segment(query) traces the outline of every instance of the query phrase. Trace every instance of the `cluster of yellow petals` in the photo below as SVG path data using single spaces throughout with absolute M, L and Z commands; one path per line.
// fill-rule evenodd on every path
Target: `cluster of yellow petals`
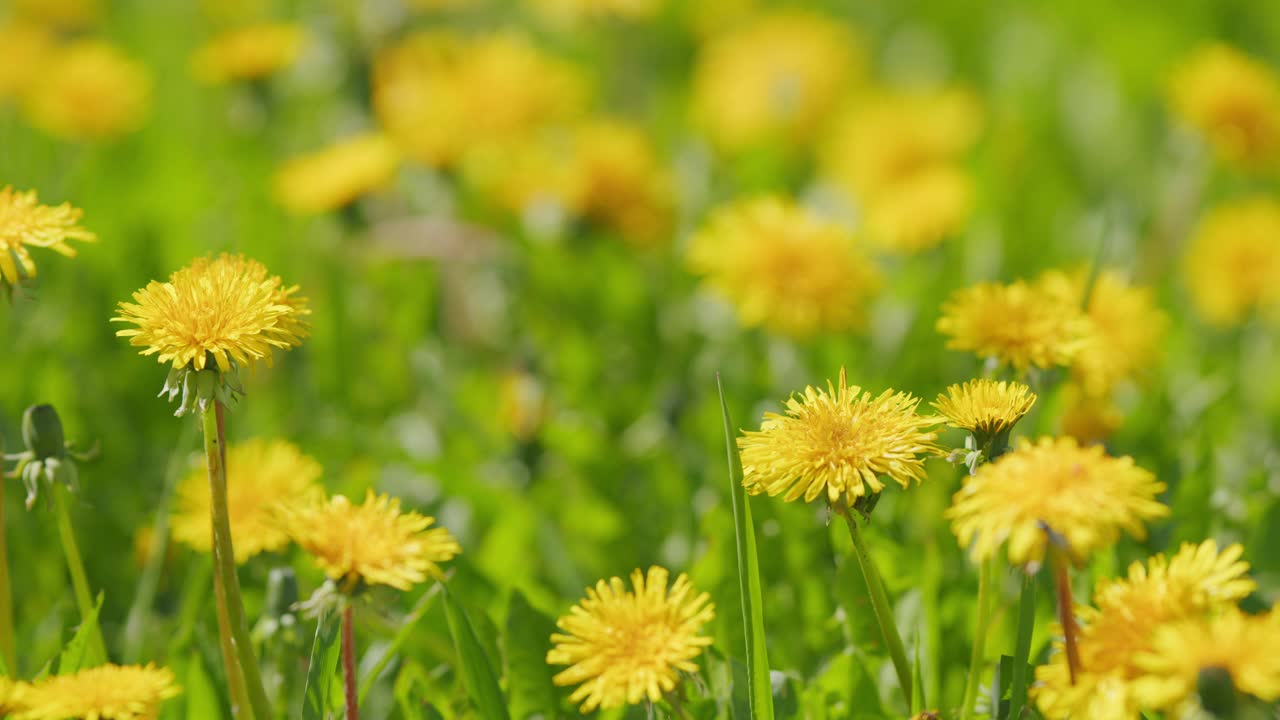
M 403 512 L 398 499 L 368 490 L 363 504 L 356 505 L 342 495 L 299 505 L 291 505 L 283 510 L 284 526 L 295 542 L 312 556 L 316 563 L 327 575 L 348 590 L 360 585 L 382 584 L 406 591 L 430 577 L 440 577 L 439 563 L 448 561 L 461 552 L 460 546 L 446 528 L 430 528 L 436 519 L 411 511 Z
M 1207 321 L 1217 326 L 1228 327 L 1241 323 L 1254 314 L 1275 318 L 1280 307 L 1280 218 L 1280 204 L 1270 198 L 1258 196 L 1235 201 L 1215 207 L 1205 214 L 1194 233 L 1184 261 L 1186 279 L 1196 308 Z
M 844 23 L 816 13 L 794 10 L 784 10 L 755 16 L 712 37 L 700 49 L 693 77 L 692 113 L 714 144 L 731 152 L 766 142 L 804 143 L 824 124 L 852 82 L 861 77 L 863 60 L 859 42 Z
M 73 240 L 85 242 L 96 242 L 97 236 L 79 225 L 83 211 L 66 203 L 56 206 L 40 205 L 36 191 L 16 191 L 10 186 L 5 186 L 0 192 L 0 280 L 11 285 L 17 284 L 22 277 L 36 277 L 37 267 L 29 251 L 30 247 L 46 248 L 68 257 L 74 257 L 77 250 L 66 241 Z
M 23 108 L 28 121 L 34 126 L 56 137 L 80 141 L 109 140 L 141 128 L 150 111 L 152 82 L 148 69 L 115 46 L 100 40 L 85 39 L 72 42 L 42 56 L 42 67 L 23 94 Z
M 262 360 L 270 364 L 273 347 L 286 349 L 300 344 L 308 331 L 304 319 L 310 312 L 304 299 L 296 296 L 297 286 L 284 287 L 279 277 L 269 275 L 264 265 L 241 256 L 223 255 L 216 258 L 197 258 L 190 265 L 172 274 L 167 282 L 153 281 L 133 294 L 134 303 L 122 302 L 115 321 L 133 324 L 133 328 L 117 331 L 116 335 L 129 338 L 131 345 L 142 347 L 142 356 L 157 355 L 159 363 L 170 363 L 175 369 L 190 368 L 201 370 L 213 363 L 223 373 L 231 369 L 233 362 L 244 368 Z
M 743 483 L 749 494 L 784 495 L 785 501 L 825 499 L 830 503 L 852 505 L 858 498 L 879 493 L 885 486 L 882 476 L 907 487 L 911 480 L 924 481 L 924 459 L 943 452 L 935 443 L 936 433 L 928 428 L 938 424 L 943 418 L 917 415 L 918 399 L 906 393 L 887 390 L 878 396 L 847 384 L 843 368 L 837 385 L 828 384 L 826 391 L 809 386 L 786 402 L 786 414 L 766 413 L 760 431 L 745 431 L 737 441 L 743 469 Z
M 569 697 L 584 713 L 648 701 L 657 703 L 676 685 L 681 672 L 697 672 L 694 660 L 713 639 L 698 634 L 702 626 L 714 618 L 714 608 L 706 593 L 696 594 L 687 576 L 682 574 L 668 587 L 669 571 L 654 565 L 646 574 L 637 568 L 631 575 L 632 590 L 627 590 L 622 579 L 600 580 L 574 608 L 556 622 L 560 631 L 550 637 L 554 647 L 546 654 L 548 664 L 570 666 L 553 677 L 556 686 L 579 685 Z
M 1010 284 L 982 283 L 956 291 L 942 307 L 942 315 L 936 323 L 938 332 L 948 337 L 947 348 L 973 352 L 981 357 L 1009 365 L 1022 373 L 1032 366 L 1043 369 L 1069 364 L 1088 342 L 1093 331 L 1092 324 L 1083 311 L 1081 298 L 1066 298 L 1057 293 L 1048 291 L 1042 284 L 1019 280 Z
M 970 548 L 978 560 L 992 556 L 1005 544 L 1010 563 L 1022 565 L 1041 563 L 1050 540 L 1048 530 L 1065 540 L 1066 550 L 1074 561 L 1081 564 L 1090 554 L 1115 542 L 1122 530 L 1138 538 L 1145 537 L 1144 522 L 1167 515 L 1169 509 L 1155 499 L 1166 487 L 1149 472 L 1136 466 L 1130 457 L 1109 457 L 1100 446 L 1081 447 L 1073 438 L 1041 438 L 1036 444 L 1022 439 L 1015 448 L 992 463 L 981 466 L 954 496 L 952 506 L 945 512 L 962 547 Z
M 13 720 L 64 720 L 82 718 L 96 720 L 155 720 L 162 702 L 181 693 L 171 670 L 153 666 L 121 666 L 109 664 L 62 675 L 50 675 L 30 685 L 21 684 L 11 696 L 7 708 Z
M 728 299 L 735 306 L 740 324 L 749 327 L 759 326 L 794 337 L 805 338 L 820 332 L 854 329 L 863 323 L 868 300 L 881 284 L 880 270 L 862 250 L 849 230 L 789 200 L 768 196 L 741 201 L 717 210 L 689 242 L 688 263 L 712 291 Z
M 1037 396 L 1026 385 L 1015 382 L 999 382 L 988 379 L 976 379 L 948 387 L 945 395 L 939 395 L 932 405 L 947 421 L 950 426 L 966 430 L 978 436 L 992 438 L 1008 431 L 1030 410 L 1037 400 Z
M 400 163 L 401 154 L 394 142 L 384 133 L 368 132 L 349 137 L 321 150 L 301 155 L 288 161 L 277 170 L 273 183 L 274 194 L 278 202 L 289 211 L 299 214 L 317 214 L 344 207 L 364 195 L 379 190 L 393 181 Z
M 523 3 L 545 20 L 555 25 L 570 26 L 587 21 L 611 18 L 627 20 L 644 20 L 652 17 L 662 8 L 663 0 L 523 0 Z
M 1184 120 L 1203 134 L 1219 157 L 1228 162 L 1248 168 L 1272 167 L 1280 157 L 1280 81 L 1268 66 L 1227 45 L 1211 44 L 1197 49 L 1174 72 L 1170 80 L 1169 92 L 1173 108 Z
M 33 73 L 32 68 L 40 67 L 49 53 L 56 48 L 56 35 L 50 28 L 41 23 L 10 19 L 0 22 L 0 47 L 4 48 L 5 62 L 0 63 L 0 101 L 21 98 L 38 78 L 38 73 Z
M 298 24 L 270 22 L 246 25 L 222 32 L 195 51 L 191 59 L 192 70 L 197 78 L 210 83 L 222 83 L 266 77 L 294 63 L 304 47 L 306 33 Z
M 289 506 L 306 501 L 319 488 L 317 481 L 323 472 L 319 464 L 288 441 L 254 439 L 228 447 L 226 455 L 227 508 L 236 562 L 243 563 L 259 553 L 279 550 L 288 544 L 289 536 L 281 521 L 282 511 Z M 207 472 L 203 464 L 188 475 L 177 487 L 177 506 L 171 520 L 172 532 L 175 539 L 196 550 L 207 553 L 213 551 L 210 528 L 211 504 Z
M 1156 641 L 1163 630 L 1187 621 L 1202 621 L 1235 607 L 1235 603 L 1255 589 L 1255 583 L 1247 577 L 1248 564 L 1240 560 L 1244 548 L 1236 544 L 1221 551 L 1212 539 L 1198 545 L 1184 544 L 1171 559 L 1161 555 L 1131 565 L 1126 578 L 1102 581 L 1095 592 L 1094 605 L 1076 608 L 1081 624 L 1078 640 L 1081 669 L 1073 684 L 1065 656 L 1059 647 L 1048 663 L 1037 668 L 1032 695 L 1042 713 L 1051 720 L 1086 717 L 1101 720 L 1130 720 L 1142 709 L 1155 709 L 1152 700 L 1165 704 L 1170 698 L 1167 692 L 1176 656 L 1158 659 Z M 1157 673 L 1150 676 L 1143 666 L 1157 668 Z
M 1232 606 L 1218 615 L 1203 619 L 1192 619 L 1162 626 L 1152 635 L 1151 650 L 1136 655 L 1135 663 L 1144 675 L 1134 683 L 1134 693 L 1145 708 L 1172 710 L 1185 702 L 1194 694 L 1201 671 L 1212 668 L 1226 671 L 1235 689 L 1268 702 L 1280 699 L 1280 639 L 1280 614 L 1274 610 L 1260 615 L 1248 615 Z

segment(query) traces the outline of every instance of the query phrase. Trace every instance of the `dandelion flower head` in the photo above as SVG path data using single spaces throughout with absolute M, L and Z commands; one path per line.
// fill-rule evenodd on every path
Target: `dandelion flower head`
M 1034 444 L 1022 438 L 1014 449 L 967 478 L 946 513 L 962 547 L 971 548 L 976 558 L 984 559 L 993 555 L 1006 542 L 1009 561 L 1020 566 L 1042 561 L 1049 542 L 1046 527 L 1065 539 L 1067 553 L 1080 564 L 1093 552 L 1114 543 L 1122 529 L 1137 538 L 1145 537 L 1145 521 L 1168 515 L 1168 508 L 1154 498 L 1166 488 L 1149 472 L 1136 466 L 1130 457 L 1111 458 L 1098 446 L 1082 447 L 1072 438 L 1043 438 Z
M 703 276 L 706 286 L 735 305 L 740 323 L 748 327 L 760 326 L 801 339 L 819 332 L 854 329 L 863 323 L 868 298 L 881 286 L 881 273 L 874 263 L 861 251 L 851 233 L 842 226 L 788 200 L 776 197 L 764 197 L 742 201 L 717 210 L 690 242 L 687 260 L 692 271 Z
M 371 132 L 350 137 L 321 150 L 293 158 L 280 167 L 274 177 L 274 194 L 279 203 L 289 211 L 299 214 L 317 214 L 344 207 L 364 195 L 384 187 L 392 181 L 399 166 L 400 154 L 394 142 L 384 134 Z
M 320 465 L 289 442 L 253 439 L 228 448 L 226 455 L 227 475 L 227 505 L 236 562 L 243 563 L 259 553 L 279 550 L 288 544 L 289 536 L 283 525 L 281 513 L 285 507 L 305 501 L 319 488 L 317 481 L 323 472 Z M 179 541 L 200 552 L 212 552 L 210 528 L 211 507 L 206 468 L 202 465 L 187 476 L 177 488 L 177 507 L 172 520 L 173 536 Z
M 41 23 L 11 19 L 0 23 L 0 47 L 4 48 L 5 62 L 0 65 L 0 101 L 21 98 L 29 87 L 38 80 L 38 73 L 32 73 L 31 69 L 42 65 L 51 52 L 56 51 L 56 37 L 52 30 Z
M 43 70 L 24 96 L 24 109 L 29 123 L 56 137 L 79 141 L 96 141 L 109 140 L 141 128 L 150 110 L 152 80 L 147 68 L 112 45 L 96 40 L 80 40 L 62 47 L 48 57 Z
M 36 191 L 16 191 L 10 186 L 5 186 L 0 192 L 0 279 L 11 285 L 16 285 L 22 277 L 35 277 L 37 273 L 36 265 L 29 252 L 30 247 L 46 248 L 68 257 L 74 257 L 77 250 L 66 241 L 95 242 L 97 236 L 79 225 L 83 212 L 67 203 L 56 206 L 40 205 Z
M 876 245 L 890 251 L 905 253 L 917 252 L 934 246 L 960 229 L 968 218 L 972 201 L 972 182 L 968 175 L 955 165 L 938 165 L 916 172 L 896 183 L 888 190 L 868 199 L 868 204 L 863 209 L 864 233 Z
M 624 238 L 637 244 L 650 244 L 665 236 L 672 226 L 674 197 L 673 181 L 648 136 L 641 128 L 617 120 L 596 120 L 575 129 L 573 158 L 571 170 L 577 196 L 585 214 L 618 231 Z
M 142 356 L 156 355 L 159 363 L 201 371 L 210 365 L 225 373 L 234 365 L 247 368 L 261 359 L 270 364 L 273 349 L 296 347 L 307 334 L 305 318 L 309 313 L 305 299 L 296 296 L 297 286 L 284 286 L 279 277 L 269 275 L 264 265 L 241 256 L 224 254 L 216 258 L 197 258 L 190 265 L 172 274 L 167 282 L 153 281 L 133 294 L 133 302 L 120 302 L 119 315 L 111 320 L 135 326 L 115 333 L 130 340 L 130 344 L 142 348 Z
M 160 705 L 167 699 L 177 696 L 180 692 L 172 670 L 153 666 L 121 666 L 108 664 L 65 675 L 51 675 L 27 688 L 21 702 L 22 708 L 16 715 L 17 720 L 65 720 L 72 718 L 103 720 L 153 720 L 158 716 Z
M 652 17 L 662 8 L 663 0 L 524 0 L 524 4 L 550 23 L 558 26 L 569 27 L 588 21 L 609 18 L 633 21 L 644 20 Z
M 284 524 L 291 537 L 309 553 L 328 577 L 346 587 L 381 584 L 405 591 L 431 577 L 440 577 L 438 564 L 450 560 L 461 552 L 460 546 L 446 528 L 432 526 L 435 518 L 401 510 L 399 500 L 386 495 L 376 495 L 369 489 L 363 504 L 356 505 L 340 494 L 325 501 L 286 508 Z
M 1073 381 L 1065 384 L 1062 393 L 1064 407 L 1060 417 L 1060 431 L 1062 435 L 1074 438 L 1082 445 L 1086 445 L 1103 442 L 1117 431 L 1123 423 L 1123 415 L 1109 395 L 1096 396 L 1085 392 L 1078 383 Z
M 646 574 L 637 569 L 631 575 L 632 590 L 627 590 L 621 578 L 599 581 L 575 607 L 556 622 L 560 631 L 550 637 L 554 647 L 546 654 L 548 664 L 569 666 L 554 677 L 556 686 L 579 685 L 569 697 L 584 713 L 647 701 L 656 702 L 675 687 L 681 672 L 697 672 L 693 661 L 713 639 L 698 634 L 702 626 L 714 618 L 714 608 L 706 593 L 697 594 L 683 573 L 668 587 L 669 571 L 655 565 Z
M 929 429 L 943 419 L 915 413 L 920 401 L 908 393 L 886 390 L 877 397 L 857 386 L 847 385 L 843 368 L 836 386 L 829 382 L 826 391 L 810 386 L 786 402 L 786 414 L 766 413 L 760 431 L 744 431 L 737 441 L 743 468 L 743 483 L 750 494 L 784 495 L 786 502 L 802 498 L 807 502 L 821 497 L 833 504 L 853 505 L 856 499 L 883 491 L 885 476 L 906 488 L 912 480 L 924 481 L 924 458 L 943 452 L 935 442 L 937 433 Z
M 1272 165 L 1280 156 L 1280 82 L 1270 68 L 1232 47 L 1222 44 L 1211 44 L 1197 49 L 1175 70 L 1170 80 L 1169 93 L 1173 109 L 1185 121 L 1203 134 L 1218 156 L 1227 162 L 1248 168 L 1257 168 Z
M 1280 307 L 1280 203 L 1266 197 L 1255 197 L 1226 204 L 1210 210 L 1199 223 L 1185 257 L 1185 274 L 1193 302 L 1202 316 L 1213 325 L 1228 327 L 1241 323 L 1252 313 L 1258 312 L 1273 318 Z
M 976 379 L 948 387 L 945 395 L 940 395 L 932 405 L 945 418 L 950 426 L 966 430 L 980 438 L 979 445 L 984 444 L 982 439 L 995 438 L 1009 431 L 1035 404 L 1037 397 L 1026 385 L 1015 382 L 998 382 L 988 379 Z
M 240 80 L 250 80 L 268 76 L 293 64 L 300 55 L 307 36 L 300 26 L 290 23 L 257 23 L 222 32 L 193 53 L 192 68 L 197 78 L 210 83 L 223 83 Z
M 1091 324 L 1078 302 L 1070 302 L 1035 285 L 1020 280 L 1010 284 L 982 283 L 956 291 L 942 307 L 942 316 L 936 323 L 937 332 L 949 337 L 947 347 L 955 350 L 970 351 L 984 358 L 997 360 L 1022 372 L 1033 366 L 1044 369 L 1069 363 L 1086 342 L 1092 332 Z

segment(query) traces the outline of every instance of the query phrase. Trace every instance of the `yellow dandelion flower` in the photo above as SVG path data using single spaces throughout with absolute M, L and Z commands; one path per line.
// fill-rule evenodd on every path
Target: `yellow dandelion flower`
M 645 701 L 656 702 L 676 686 L 679 672 L 696 672 L 697 666 L 692 662 L 713 639 L 698 634 L 701 626 L 714 618 L 714 607 L 706 593 L 696 594 L 685 574 L 681 574 L 668 589 L 669 571 L 655 565 L 645 574 L 638 569 L 631 574 L 632 592 L 619 577 L 599 581 L 571 611 L 556 622 L 560 631 L 550 637 L 555 646 L 546 654 L 548 664 L 570 666 L 553 677 L 556 686 L 579 685 L 570 697 L 571 702 L 581 702 L 582 713 Z
M 89 141 L 108 140 L 141 128 L 150 109 L 151 93 L 151 78 L 147 68 L 110 44 L 94 40 L 81 40 L 66 46 L 47 58 L 45 67 L 24 96 L 24 110 L 30 123 L 50 134 L 64 139 Z
M 308 552 L 329 577 L 349 589 L 359 584 L 383 584 L 405 591 L 430 577 L 440 577 L 439 563 L 450 560 L 461 552 L 460 546 L 446 528 L 429 528 L 436 520 L 411 511 L 403 513 L 398 499 L 369 490 L 362 505 L 354 505 L 343 495 L 334 496 L 326 502 L 286 508 L 284 512 L 285 526 L 291 537 Z
M 366 133 L 345 139 L 327 148 L 291 159 L 277 171 L 274 180 L 274 194 L 279 203 L 292 212 L 302 214 L 317 214 L 340 208 L 351 203 L 361 196 L 384 187 L 392 181 L 399 166 L 400 156 L 395 144 L 388 136 L 378 133 Z
M 932 405 L 947 421 L 950 426 L 968 431 L 976 437 L 981 448 L 988 440 L 1007 434 L 1012 428 L 1035 404 L 1037 397 L 1026 385 L 1015 382 L 998 382 L 987 379 L 976 379 L 948 387 L 945 395 L 939 395 Z
M 576 187 L 577 181 L 572 165 L 574 152 L 572 139 L 561 130 L 549 130 L 530 137 L 503 143 L 491 143 L 471 149 L 462 162 L 462 177 L 474 192 L 503 209 L 521 217 L 535 209 L 556 211 L 557 220 L 580 216 L 583 210 L 582 192 Z
M 972 202 L 972 182 L 968 175 L 955 166 L 938 165 L 914 173 L 869 199 L 865 209 L 865 232 L 868 238 L 878 246 L 891 251 L 909 253 L 931 248 L 959 230 L 967 220 Z
M 298 286 L 284 287 L 277 276 L 269 276 L 265 266 L 244 257 L 224 254 L 214 259 L 198 258 L 187 267 L 172 274 L 168 282 L 153 281 L 133 294 L 134 303 L 120 302 L 120 314 L 111 320 L 133 324 L 137 327 L 118 331 L 117 336 L 130 338 L 130 344 L 142 348 L 142 356 L 157 355 L 160 363 L 170 363 L 176 369 L 189 367 L 199 371 L 214 365 L 222 372 L 230 371 L 234 364 L 244 368 L 264 359 L 269 365 L 273 348 L 287 349 L 299 345 L 308 332 L 304 317 L 310 313 L 304 298 L 296 297 Z
M 1071 371 L 1081 388 L 1092 398 L 1100 398 L 1106 395 L 1122 380 L 1133 377 L 1154 363 L 1160 351 L 1161 342 L 1168 319 L 1158 308 L 1149 288 L 1133 285 L 1115 271 L 1103 270 L 1097 276 L 1092 287 L 1085 312 L 1091 322 L 1092 332 L 1088 341 L 1082 344 L 1071 362 Z M 1038 279 L 1038 285 L 1066 302 L 1081 303 L 1086 289 L 1087 274 L 1083 272 L 1069 273 L 1055 270 L 1047 272 Z
M 984 358 L 996 360 L 1023 372 L 1032 366 L 1044 368 L 1068 364 L 1085 343 L 1093 330 L 1078 302 L 1072 303 L 1020 280 L 1011 284 L 983 283 L 957 291 L 942 307 L 943 316 L 935 324 L 938 332 L 949 337 L 947 348 L 973 352 Z
M 1169 93 L 1173 108 L 1183 120 L 1204 134 L 1218 156 L 1225 161 L 1250 168 L 1272 165 L 1280 155 L 1280 82 L 1269 67 L 1224 44 L 1213 44 L 1197 49 L 1175 70 L 1170 80 Z
M 597 120 L 577 128 L 574 133 L 574 150 L 570 169 L 583 213 L 618 231 L 624 238 L 638 244 L 649 244 L 666 237 L 673 223 L 674 205 L 673 179 L 661 162 L 647 134 L 638 127 L 613 120 Z
M 1216 542 L 1209 540 L 1197 545 L 1185 543 L 1171 559 L 1161 554 L 1130 566 L 1126 578 L 1102 581 L 1095 590 L 1094 605 L 1076 608 L 1081 624 L 1078 645 L 1082 671 L 1074 684 L 1060 642 L 1047 664 L 1035 668 L 1037 682 L 1031 691 L 1042 713 L 1052 720 L 1064 718 L 1093 718 L 1127 720 L 1136 716 L 1142 705 L 1134 683 L 1144 672 L 1136 663 L 1137 658 L 1150 651 L 1156 631 L 1162 626 L 1204 616 L 1231 607 L 1257 587 L 1247 576 L 1248 564 L 1240 560 L 1244 549 L 1236 544 L 1219 552 Z
M 642 20 L 651 18 L 661 10 L 665 0 L 522 0 L 525 4 L 546 21 L 559 26 L 571 26 L 587 21 L 614 18 L 625 20 Z
M 24 701 L 28 685 L 23 682 L 13 680 L 5 676 L 0 676 L 0 717 L 4 717 L 9 714 L 18 712 L 25 707 Z
M 191 61 L 193 71 L 197 78 L 210 83 L 221 83 L 265 77 L 293 64 L 300 55 L 306 40 L 306 33 L 299 25 L 292 23 L 258 23 L 223 32 L 195 51 Z
M 784 495 L 786 502 L 803 497 L 806 503 L 823 496 L 833 504 L 843 499 L 850 506 L 860 497 L 880 493 L 886 485 L 881 478 L 885 476 L 908 488 L 911 479 L 920 482 L 925 478 L 924 458 L 943 452 L 934 442 L 937 433 L 925 429 L 939 423 L 943 418 L 917 415 L 919 400 L 908 393 L 887 390 L 875 397 L 858 386 L 847 385 L 843 368 L 837 386 L 829 383 L 826 391 L 809 386 L 786 402 L 786 415 L 766 412 L 760 431 L 745 431 L 738 441 L 743 469 L 743 483 L 749 494 Z
M 1060 419 L 1061 434 L 1074 438 L 1083 445 L 1101 443 L 1115 433 L 1123 423 L 1123 416 L 1112 400 L 1106 396 L 1099 397 L 1088 394 L 1075 382 L 1069 382 L 1063 392 L 1065 406 Z
M 804 143 L 823 124 L 848 86 L 861 74 L 863 59 L 858 41 L 851 30 L 835 20 L 815 13 L 788 11 L 760 15 L 709 40 L 701 50 L 694 70 L 692 112 L 711 140 L 725 150 L 734 151 L 764 142 Z
M 0 25 L 0 47 L 4 48 L 5 63 L 0 63 L 0 100 L 22 97 L 26 91 L 37 79 L 38 73 L 33 73 L 31 69 L 42 67 L 50 53 L 56 49 L 56 37 L 51 29 L 41 23 L 9 20 Z
M 0 192 L 0 279 L 14 286 L 24 277 L 31 278 L 36 276 L 37 268 L 29 252 L 28 247 L 47 248 L 67 257 L 75 257 L 76 251 L 67 241 L 95 242 L 96 235 L 79 226 L 83 211 L 66 203 L 56 206 L 40 205 L 36 191 L 17 192 L 10 186 L 5 186 Z
M 1212 324 L 1225 327 L 1241 323 L 1252 313 L 1260 311 L 1273 317 L 1280 305 L 1280 215 L 1280 203 L 1265 197 L 1256 197 L 1218 206 L 1204 216 L 1194 234 L 1185 257 L 1185 274 L 1193 302 L 1202 316 Z
M 716 211 L 690 242 L 687 261 L 693 272 L 705 276 L 704 284 L 736 305 L 739 321 L 746 327 L 760 326 L 802 339 L 819 332 L 854 329 L 862 324 L 868 298 L 881 286 L 880 272 L 871 260 L 862 253 L 849 231 L 788 200 L 776 197 L 765 197 L 742 201 Z
M 57 29 L 73 30 L 80 29 L 96 24 L 104 14 L 104 0 L 10 0 L 8 4 L 16 16 L 28 21 L 48 26 Z
M 227 505 L 236 562 L 243 563 L 259 553 L 279 550 L 288 544 L 289 536 L 281 522 L 281 509 L 306 500 L 319 487 L 317 481 L 323 472 L 318 462 L 304 454 L 293 444 L 281 440 L 269 441 L 253 439 L 230 447 L 226 455 L 227 477 Z M 196 550 L 207 553 L 213 551 L 210 525 L 211 503 L 207 472 L 203 464 L 191 472 L 177 488 L 177 507 L 172 519 L 172 532 L 175 539 Z
M 981 466 L 975 475 L 968 477 L 946 514 L 962 547 L 971 547 L 978 560 L 988 558 L 1005 542 L 1010 562 L 1021 566 L 1042 561 L 1048 542 L 1046 527 L 1064 538 L 1070 556 L 1080 564 L 1094 551 L 1113 544 L 1122 529 L 1137 538 L 1145 537 L 1144 521 L 1168 515 L 1168 508 L 1154 498 L 1167 487 L 1127 457 L 1108 457 L 1100 446 L 1082 447 L 1072 438 L 1043 438 L 1033 444 L 1023 438 L 1014 449 L 992 463 Z
M 36 683 L 26 691 L 22 701 L 23 708 L 16 716 L 16 720 L 67 720 L 73 718 L 100 720 L 155 720 L 163 701 L 181 694 L 171 670 L 154 666 L 121 666 L 108 664 L 65 675 L 52 675 Z
M 1136 682 L 1134 691 L 1146 708 L 1169 710 L 1185 701 L 1195 692 L 1202 670 L 1217 669 L 1226 671 L 1236 689 L 1268 702 L 1280 699 L 1280 655 L 1275 652 L 1280 646 L 1280 622 L 1273 613 L 1250 617 L 1234 607 L 1218 615 L 1161 626 L 1153 635 L 1151 649 L 1136 656 L 1135 662 L 1145 675 Z

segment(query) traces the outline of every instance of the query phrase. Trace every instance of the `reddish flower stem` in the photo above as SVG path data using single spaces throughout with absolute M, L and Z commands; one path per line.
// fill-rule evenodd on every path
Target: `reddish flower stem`
M 1068 663 L 1070 682 L 1074 686 L 1081 666 L 1077 644 L 1079 629 L 1074 616 L 1073 599 L 1067 561 L 1063 553 L 1055 549 L 1052 553 L 1057 605 L 1059 622 L 1063 629 L 1065 650 Z
M 352 605 L 348 601 L 343 610 L 341 633 L 342 655 L 345 691 L 346 715 L 347 720 L 359 720 L 358 682 L 356 668 Z

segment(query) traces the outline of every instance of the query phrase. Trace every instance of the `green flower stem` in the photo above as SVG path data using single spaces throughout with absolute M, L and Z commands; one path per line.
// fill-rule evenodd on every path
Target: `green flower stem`
M 984 661 L 985 643 L 989 628 L 992 578 L 994 571 L 995 558 L 988 558 L 979 564 L 979 585 L 975 631 L 962 707 L 961 720 L 971 720 Z
M 908 709 L 912 703 L 912 679 L 911 666 L 907 659 L 903 643 L 895 622 L 891 606 L 881 578 L 855 520 L 848 510 L 840 506 L 836 506 L 837 512 L 843 516 L 849 529 L 855 556 L 865 582 L 875 617 L 899 679 Z
M 72 582 L 74 593 L 82 622 L 86 622 L 96 614 L 96 607 L 91 593 L 71 521 L 66 497 L 69 491 L 60 483 L 52 483 L 52 488 L 57 526 Z M 94 622 L 95 632 L 91 635 L 89 640 L 94 651 L 101 657 L 106 657 L 105 646 L 100 627 Z
M 17 676 L 18 672 L 16 654 L 16 646 L 13 622 L 12 595 L 6 541 L 6 527 L 4 513 L 4 487 L 0 484 L 0 652 L 10 676 Z
M 224 409 L 221 403 L 215 400 L 202 411 L 205 450 L 211 494 L 211 513 L 216 582 L 215 592 L 223 603 L 227 622 L 220 625 L 224 653 L 230 650 L 240 667 L 255 720 L 269 720 L 274 717 L 262 682 L 245 615 L 235 561 L 227 503 L 227 485 L 225 461 L 225 426 Z
M 223 658 L 232 717 L 238 720 L 244 719 L 253 720 L 248 693 L 231 634 L 225 598 L 219 573 L 213 573 L 214 591 L 220 642 Z
M 341 649 L 345 696 L 346 720 L 359 720 L 359 701 L 358 697 L 354 634 L 353 608 L 352 603 L 349 599 L 345 604 L 343 609 L 341 633 Z
M 1011 712 L 1008 718 L 1015 719 L 1020 717 L 1026 704 L 1028 681 L 1027 673 L 1035 621 L 1036 607 L 1036 576 L 1027 572 L 1023 578 L 1018 610 L 1017 633 L 1012 673 L 1010 702 Z
M 1075 619 L 1068 561 L 1065 552 L 1054 546 L 1051 550 L 1051 562 L 1054 574 L 1056 598 L 1059 622 L 1063 630 L 1065 653 L 1067 657 L 1070 681 L 1074 686 L 1081 666 L 1077 644 L 1078 627 Z

